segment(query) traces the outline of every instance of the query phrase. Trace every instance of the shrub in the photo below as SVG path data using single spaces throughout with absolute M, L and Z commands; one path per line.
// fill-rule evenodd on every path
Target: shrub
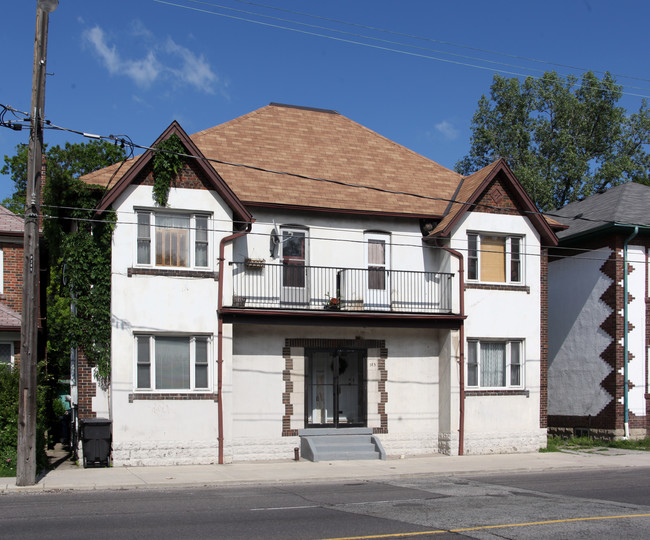
M 16 472 L 18 421 L 18 403 L 20 374 L 18 369 L 13 369 L 5 365 L 0 365 L 0 477 L 15 476 Z M 38 408 L 37 418 L 36 449 L 36 455 L 37 471 L 46 467 L 48 462 L 45 447 L 45 424 L 44 419 L 45 389 L 39 386 L 37 394 Z

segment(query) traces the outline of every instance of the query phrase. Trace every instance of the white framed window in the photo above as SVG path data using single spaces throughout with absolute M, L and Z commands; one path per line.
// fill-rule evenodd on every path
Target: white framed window
M 210 246 L 208 228 L 210 215 L 206 214 L 194 213 L 178 213 L 142 210 L 137 212 L 137 249 L 136 260 L 138 265 L 174 268 L 208 268 L 210 264 Z
M 468 388 L 523 388 L 523 340 L 491 340 L 469 339 L 467 350 L 467 379 L 466 383 Z
M 1 247 L 0 250 L 0 294 L 4 294 L 4 251 Z
M 486 282 L 503 283 L 523 283 L 524 279 L 523 257 L 524 245 L 524 237 L 481 233 L 468 233 L 468 250 L 467 255 L 468 265 L 467 280 Z
M 9 342 L 2 342 L 0 345 L 0 366 L 4 365 L 13 366 L 14 362 L 14 352 L 13 343 Z
M 210 390 L 210 353 L 212 340 L 210 336 L 143 335 L 135 335 L 136 354 L 135 387 L 139 390 L 175 391 Z

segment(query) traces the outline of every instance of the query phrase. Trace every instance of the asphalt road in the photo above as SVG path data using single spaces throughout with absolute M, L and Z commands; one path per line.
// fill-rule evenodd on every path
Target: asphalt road
M 493 476 L 418 477 L 378 482 L 357 482 L 253 487 L 152 490 L 68 492 L 40 494 L 7 494 L 0 496 L 0 538 L 146 538 L 166 539 L 197 538 L 331 539 L 336 538 L 509 538 L 516 539 L 609 538 L 644 539 L 650 537 L 650 468 L 633 470 L 591 471 Z

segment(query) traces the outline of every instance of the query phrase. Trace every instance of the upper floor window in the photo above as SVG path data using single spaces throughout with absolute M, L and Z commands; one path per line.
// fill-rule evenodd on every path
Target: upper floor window
M 200 214 L 154 212 L 140 210 L 137 214 L 137 263 L 141 265 L 152 265 L 166 267 L 209 267 L 208 215 Z
M 509 283 L 522 283 L 523 279 L 522 254 L 523 248 L 523 237 L 519 236 L 493 235 L 470 233 L 468 237 L 468 279 L 486 282 Z
M 472 339 L 468 341 L 467 362 L 467 387 L 493 388 L 522 387 L 522 356 L 523 342 L 519 340 L 504 341 L 492 340 L 476 340 Z

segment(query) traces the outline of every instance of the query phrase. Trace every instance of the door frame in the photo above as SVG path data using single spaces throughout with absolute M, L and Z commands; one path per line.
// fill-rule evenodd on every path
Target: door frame
M 389 233 L 377 232 L 365 232 L 364 237 L 364 261 L 366 270 L 366 274 L 364 282 L 364 308 L 370 310 L 390 310 L 391 306 L 391 237 Z M 383 263 L 370 262 L 370 245 L 375 243 L 383 243 L 384 259 Z M 383 288 L 371 287 L 371 282 L 378 277 L 383 280 Z M 372 273 L 374 272 L 380 274 L 373 278 Z
M 282 226 L 280 229 L 281 244 L 280 255 L 280 304 L 308 304 L 310 296 L 310 287 L 308 267 L 309 243 L 308 229 L 295 226 Z M 301 256 L 289 255 L 285 255 L 285 246 L 287 241 L 295 235 L 302 237 L 302 252 Z M 289 285 L 285 286 L 285 279 L 291 280 L 299 277 L 302 281 L 302 286 L 293 286 Z

